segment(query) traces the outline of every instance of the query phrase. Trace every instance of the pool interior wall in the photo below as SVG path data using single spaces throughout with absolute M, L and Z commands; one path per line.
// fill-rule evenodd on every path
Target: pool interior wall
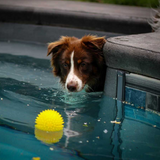
M 1 23 L 0 28 L 0 52 L 1 72 L 0 77 L 1 85 L 0 91 L 1 115 L 0 119 L 1 127 L 0 137 L 1 147 L 0 154 L 2 159 L 11 159 L 11 155 L 17 159 L 30 159 L 34 157 L 39 157 L 42 159 L 66 159 L 89 159 L 93 160 L 102 159 L 142 159 L 146 160 L 153 159 L 158 160 L 160 157 L 159 150 L 160 136 L 160 121 L 158 112 L 154 112 L 145 110 L 146 105 L 151 103 L 146 101 L 145 93 L 149 93 L 159 98 L 159 90 L 156 89 L 148 90 L 143 85 L 137 89 L 127 78 L 133 75 L 110 68 L 107 69 L 106 83 L 105 88 L 105 94 L 93 94 L 84 97 L 84 93 L 75 96 L 82 99 L 82 104 L 76 103 L 70 104 L 68 99 L 64 96 L 63 92 L 59 91 L 58 79 L 54 79 L 51 71 L 49 59 L 46 55 L 47 42 L 57 40 L 62 35 L 75 36 L 80 37 L 87 33 L 96 34 L 100 36 L 106 35 L 106 38 L 112 36 L 118 36 L 116 34 L 101 32 L 93 32 L 85 30 L 80 30 L 56 27 L 39 26 Z M 34 121 L 38 113 L 42 110 L 52 108 L 57 110 L 61 113 L 65 120 L 65 126 L 64 135 L 58 144 L 47 145 L 37 140 L 34 136 Z M 110 123 L 115 120 L 122 123 L 121 124 Z M 138 97 L 133 97 L 135 93 L 140 95 Z
M 132 104 L 137 107 L 146 109 L 151 110 L 158 113 L 160 110 L 160 81 L 156 79 L 140 75 L 126 72 L 124 71 L 113 69 L 108 67 L 107 70 L 105 87 L 104 91 L 107 96 L 114 97 L 121 101 L 123 101 L 127 103 Z

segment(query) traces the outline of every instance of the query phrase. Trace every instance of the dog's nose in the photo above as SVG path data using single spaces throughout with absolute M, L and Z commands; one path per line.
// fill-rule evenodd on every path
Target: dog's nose
M 72 92 L 76 91 L 77 87 L 77 84 L 73 82 L 67 84 L 67 89 Z

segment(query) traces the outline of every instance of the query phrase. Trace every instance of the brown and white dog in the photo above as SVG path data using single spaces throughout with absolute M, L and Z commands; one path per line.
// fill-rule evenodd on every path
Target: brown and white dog
M 88 35 L 89 36 L 85 36 L 80 39 L 73 37 L 60 37 L 62 38 L 58 40 L 60 41 L 53 42 L 48 45 L 48 52 L 47 56 L 51 54 L 52 52 L 51 64 L 53 68 L 53 71 L 54 75 L 59 76 L 62 84 L 66 90 L 72 92 L 76 92 L 81 91 L 86 85 L 86 91 L 91 91 L 89 92 L 98 91 L 102 91 L 104 86 L 106 68 L 104 59 L 103 54 L 103 47 L 106 41 L 104 37 L 99 37 Z

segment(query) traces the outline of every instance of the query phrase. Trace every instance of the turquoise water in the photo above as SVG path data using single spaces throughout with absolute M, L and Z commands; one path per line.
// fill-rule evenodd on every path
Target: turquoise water
M 107 97 L 102 93 L 86 93 L 83 91 L 79 93 L 66 93 L 61 86 L 58 78 L 53 77 L 49 60 L 40 59 L 27 56 L 13 55 L 7 53 L 3 54 L 1 52 L 0 57 L 0 160 L 30 160 L 34 157 L 38 157 L 42 160 L 82 160 L 84 159 L 89 160 L 124 159 L 124 160 L 131 159 L 140 159 L 147 160 L 152 159 L 156 160 L 160 159 L 160 115 L 137 107 L 130 104 L 120 102 L 115 99 Z M 59 142 L 54 144 L 46 144 L 35 137 L 34 132 L 35 119 L 40 112 L 47 109 L 54 109 L 60 113 L 64 119 L 64 130 L 63 135 Z M 116 124 L 114 121 L 121 122 Z

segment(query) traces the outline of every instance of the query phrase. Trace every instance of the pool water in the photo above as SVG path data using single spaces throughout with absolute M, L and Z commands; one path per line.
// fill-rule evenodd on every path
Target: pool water
M 48 59 L 42 59 L 29 56 L 15 55 L 8 53 L 1 53 L 0 56 L 0 159 L 4 160 L 29 160 L 33 159 L 48 160 L 85 160 L 127 159 L 140 159 L 147 160 L 152 159 L 156 160 L 160 159 L 160 118 L 159 114 L 139 108 L 127 103 L 122 103 L 113 98 L 107 97 L 102 92 L 92 93 L 87 93 L 83 91 L 79 93 L 68 93 L 64 91 L 59 82 L 59 79 L 54 77 L 50 67 L 50 63 Z M 53 109 L 59 112 L 62 116 L 64 120 L 64 126 L 63 135 L 59 142 L 54 144 L 47 144 L 39 140 L 35 136 L 35 120 L 38 114 L 47 109 Z

